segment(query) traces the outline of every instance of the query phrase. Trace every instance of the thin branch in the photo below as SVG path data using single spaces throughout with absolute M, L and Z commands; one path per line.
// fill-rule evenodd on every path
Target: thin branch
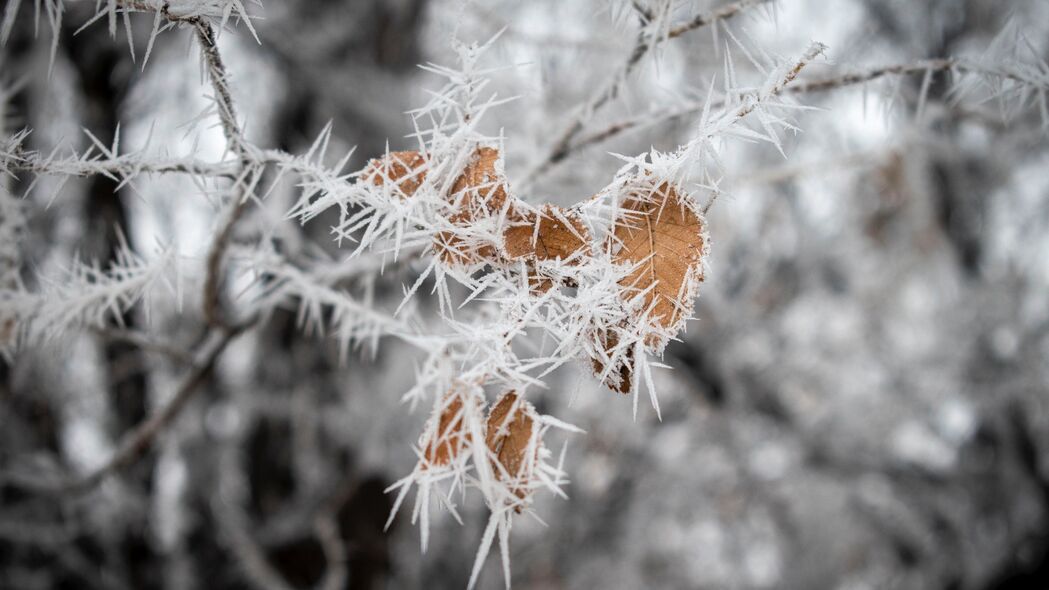
M 580 108 L 574 120 L 568 124 L 546 156 L 538 164 L 526 178 L 524 182 L 530 182 L 541 176 L 553 166 L 567 157 L 573 150 L 572 142 L 584 129 L 587 121 L 590 117 L 618 95 L 620 89 L 625 80 L 651 48 L 658 43 L 660 39 L 652 40 L 646 27 L 642 27 L 634 47 L 625 63 L 607 85 Z M 688 32 L 719 21 L 732 18 L 750 6 L 761 4 L 771 0 L 741 0 L 710 12 L 700 14 L 683 24 L 671 28 L 665 37 L 670 40 Z M 639 6 L 639 11 L 646 20 L 651 20 L 651 10 Z
M 251 30 L 250 20 L 238 1 L 219 14 L 183 13 L 173 11 L 169 2 L 141 0 L 119 0 L 107 10 L 119 4 L 120 10 L 128 12 L 147 12 L 156 14 L 172 23 L 190 25 L 194 28 L 213 90 L 221 125 L 228 149 L 238 157 L 240 165 L 233 175 L 236 179 L 233 198 L 223 217 L 219 229 L 207 255 L 206 270 L 203 292 L 203 310 L 206 321 L 211 327 L 229 327 L 220 312 L 220 295 L 222 279 L 222 264 L 232 236 L 234 227 L 246 211 L 251 190 L 261 174 L 260 168 L 249 155 L 250 150 L 237 121 L 236 111 L 228 83 L 228 72 L 218 48 L 215 29 L 207 17 L 221 17 L 224 23 L 231 9 L 236 9 Z M 105 13 L 105 9 L 99 11 L 99 16 Z
M 26 172 L 39 175 L 56 175 L 86 177 L 101 175 L 124 180 L 142 174 L 184 174 L 201 177 L 235 179 L 235 162 L 206 162 L 190 158 L 177 158 L 146 160 L 130 158 L 126 155 L 116 158 L 85 159 L 81 158 L 56 159 L 43 157 L 36 152 L 25 154 L 0 154 L 3 168 L 11 172 Z
M 646 6 L 644 4 L 641 0 L 632 0 L 632 6 L 636 12 L 640 15 L 645 22 L 651 22 L 654 18 L 654 14 L 652 10 Z
M 222 270 L 221 266 L 230 243 L 235 225 L 243 215 L 247 208 L 250 201 L 244 194 L 251 190 L 244 184 L 246 180 L 237 183 L 241 188 L 226 212 L 217 234 L 209 250 L 206 265 L 206 273 L 203 291 L 203 308 L 205 319 L 210 326 L 226 326 L 226 322 L 221 316 L 221 296 Z M 253 168 L 252 176 L 253 182 L 261 173 L 258 168 Z
M 810 63 L 826 51 L 826 46 L 821 43 L 813 43 L 803 56 L 796 62 L 776 84 L 756 96 L 756 100 L 752 100 L 745 103 L 738 109 L 735 115 L 737 119 L 742 119 L 755 110 L 760 103 L 762 98 L 776 96 L 780 95 L 790 83 L 794 81 L 803 69 Z
M 193 365 L 193 369 L 184 379 L 166 406 L 138 425 L 121 440 L 116 451 L 99 468 L 76 480 L 62 479 L 58 481 L 38 476 L 11 472 L 0 474 L 0 481 L 6 481 L 40 494 L 55 495 L 81 494 L 90 491 L 109 476 L 133 464 L 146 453 L 159 435 L 171 425 L 199 390 L 213 370 L 219 357 L 231 341 L 254 323 L 254 319 L 228 330 L 214 330 L 209 333 L 203 346 L 204 351 Z
M 111 342 L 118 342 L 130 344 L 142 350 L 158 353 L 166 356 L 179 363 L 190 365 L 195 365 L 196 361 L 190 352 L 169 342 L 161 341 L 146 333 L 136 330 L 123 328 L 108 327 L 95 330 L 99 335 Z
M 226 139 L 228 148 L 239 156 L 242 160 L 246 160 L 246 153 L 247 147 L 242 136 L 240 128 L 237 122 L 236 111 L 228 84 L 228 72 L 217 46 L 217 39 L 212 25 L 204 19 L 197 18 L 192 20 L 207 68 L 211 84 L 215 92 L 215 98 L 224 135 Z
M 911 63 L 883 66 L 863 71 L 809 80 L 802 80 L 785 89 L 784 93 L 794 95 L 826 91 L 865 83 L 887 76 L 904 76 L 931 72 L 932 74 L 955 71 L 996 76 L 1025 84 L 1045 84 L 1018 72 L 999 70 L 991 70 L 962 60 L 951 58 L 921 60 Z M 706 105 L 706 101 L 696 101 L 656 116 L 646 115 L 620 121 L 602 130 L 580 138 L 566 149 L 565 158 L 590 146 L 604 142 L 624 132 L 655 125 L 698 113 L 702 111 Z M 724 101 L 713 101 L 710 105 L 711 110 L 724 105 Z
M 225 534 L 229 543 L 229 548 L 250 585 L 261 590 L 295 590 L 274 567 L 268 560 L 265 552 L 249 530 L 249 518 L 243 509 L 234 502 L 225 501 L 217 497 L 211 501 L 212 511 L 221 529 Z
M 243 324 L 233 329 L 213 333 L 202 357 L 193 370 L 184 380 L 169 403 L 161 410 L 139 425 L 122 440 L 117 451 L 100 467 L 83 478 L 63 487 L 60 491 L 70 493 L 81 493 L 93 488 L 108 476 L 136 462 L 152 445 L 157 436 L 173 423 L 182 410 L 195 395 L 213 370 L 218 359 L 228 344 L 251 324 Z
M 198 18 L 192 21 L 206 63 L 228 148 L 240 158 L 242 167 L 249 167 L 248 146 L 244 140 L 236 118 L 236 112 L 228 84 L 227 70 L 217 47 L 214 29 L 206 20 Z M 239 181 L 235 184 L 236 192 L 208 253 L 203 293 L 203 311 L 208 324 L 214 326 L 222 326 L 226 323 L 220 316 L 220 294 L 222 278 L 221 267 L 235 226 L 246 210 L 249 201 L 248 195 L 254 182 Z M 256 181 L 260 174 L 258 166 L 253 166 L 248 176 Z
M 741 0 L 741 1 L 723 6 L 709 13 L 704 13 L 696 15 L 693 19 L 681 25 L 671 28 L 667 35 L 667 39 L 673 39 L 693 30 L 709 25 L 717 21 L 730 19 L 746 9 L 752 6 L 769 2 L 773 0 Z
M 898 64 L 874 68 L 865 71 L 848 73 L 815 80 L 802 80 L 789 91 L 796 94 L 825 91 L 837 88 L 859 84 L 890 75 L 910 75 L 918 73 L 938 73 L 961 67 L 962 63 L 956 59 L 928 59 L 906 64 Z
M 317 586 L 318 590 L 337 590 L 344 588 L 348 573 L 347 566 L 347 548 L 341 537 L 335 513 L 331 512 L 327 512 L 317 517 L 314 526 L 315 535 L 322 548 L 327 563 L 324 576 Z

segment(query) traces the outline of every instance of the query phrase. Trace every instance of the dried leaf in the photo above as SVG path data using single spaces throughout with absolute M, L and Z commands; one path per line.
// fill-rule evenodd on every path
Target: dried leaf
M 362 178 L 376 186 L 380 186 L 388 182 L 395 182 L 403 198 L 412 197 L 426 177 L 426 171 L 421 169 L 426 163 L 426 158 L 419 151 L 398 151 L 390 153 L 383 157 L 370 160 Z
M 554 285 L 554 281 L 549 277 L 542 274 L 532 261 L 526 262 L 526 275 L 528 283 L 529 292 L 534 296 L 540 296 L 546 293 L 552 289 Z
M 620 282 L 625 299 L 631 299 L 643 291 L 643 313 L 648 312 L 647 321 L 655 328 L 645 342 L 655 350 L 664 345 L 668 335 L 676 333 L 691 315 L 693 303 L 699 284 L 703 279 L 703 261 L 707 245 L 704 219 L 687 197 L 683 197 L 676 188 L 665 182 L 653 190 L 646 188 L 635 190 L 622 205 L 623 212 L 614 227 L 614 242 L 620 245 L 612 258 L 616 263 L 629 265 L 635 269 Z
M 497 149 L 489 147 L 479 147 L 474 153 L 471 160 L 453 184 L 450 194 L 451 201 L 457 205 L 457 213 L 452 217 L 453 221 L 470 221 L 480 216 L 495 213 L 501 210 L 507 199 L 506 180 L 498 169 L 500 154 Z
M 538 260 L 568 259 L 580 252 L 584 255 L 590 255 L 590 235 L 586 226 L 576 213 L 547 203 L 538 214 L 532 213 L 521 222 L 514 224 L 504 231 L 505 250 L 512 260 L 527 258 Z M 572 263 L 578 263 L 577 259 Z
M 495 148 L 483 146 L 476 149 L 470 160 L 454 182 L 446 198 L 453 209 L 447 220 L 454 226 L 465 228 L 481 219 L 499 215 L 510 198 L 505 179 L 499 169 L 500 152 Z M 426 177 L 426 157 L 418 151 L 389 152 L 385 157 L 371 160 L 362 177 L 364 181 L 380 186 L 394 181 L 403 199 L 414 195 Z M 454 230 L 443 230 L 434 235 L 434 250 L 445 264 L 453 266 L 467 266 L 483 262 L 497 263 L 503 261 L 496 243 L 475 244 L 464 239 Z M 520 220 L 519 209 L 511 203 L 506 216 L 511 220 Z
M 509 260 L 526 260 L 526 270 L 530 293 L 538 297 L 553 288 L 555 280 L 541 272 L 536 262 L 551 260 L 570 260 L 569 265 L 578 265 L 581 257 L 591 255 L 590 234 L 586 226 L 576 213 L 547 203 L 538 213 L 523 214 L 504 231 L 504 250 Z M 561 283 L 575 283 L 570 279 L 562 277 Z
M 604 378 L 602 383 L 613 391 L 624 394 L 629 394 L 631 390 L 634 360 L 634 348 L 629 348 L 616 359 L 615 350 L 619 343 L 619 337 L 616 330 L 602 330 L 596 335 L 605 352 L 605 358 L 591 357 L 592 368 L 596 376 L 601 377 L 605 372 L 607 366 L 604 358 L 608 359 L 616 365 Z
M 437 428 L 426 443 L 424 451 L 424 458 L 427 466 L 445 466 L 458 456 L 468 444 L 471 438 L 469 433 L 464 432 L 463 415 L 464 405 L 460 396 L 453 390 L 445 399 L 443 408 L 439 416 Z
M 17 325 L 15 317 L 5 317 L 0 324 L 0 349 L 12 346 L 15 342 L 17 334 L 16 331 Z
M 434 236 L 434 251 L 445 265 L 464 267 L 479 263 L 494 258 L 496 254 L 492 246 L 472 246 L 453 231 L 447 230 L 438 232 Z
M 486 426 L 486 444 L 495 457 L 493 464 L 497 478 L 502 479 L 504 473 L 518 482 L 513 492 L 520 498 L 525 498 L 528 492 L 527 483 L 532 475 L 527 471 L 531 467 L 526 455 L 530 444 L 536 434 L 533 408 L 525 400 L 520 400 L 515 391 L 508 391 L 501 396 L 489 414 Z
M 466 227 L 480 219 L 501 214 L 508 198 L 506 181 L 497 168 L 500 156 L 499 151 L 490 147 L 480 147 L 454 183 L 448 197 L 454 208 L 454 213 L 447 219 L 455 226 Z M 496 263 L 501 259 L 496 244 L 471 244 L 451 230 L 436 233 L 434 240 L 434 249 L 444 263 L 453 266 L 467 266 L 483 262 Z M 508 218 L 513 219 L 516 215 L 516 209 L 511 202 Z

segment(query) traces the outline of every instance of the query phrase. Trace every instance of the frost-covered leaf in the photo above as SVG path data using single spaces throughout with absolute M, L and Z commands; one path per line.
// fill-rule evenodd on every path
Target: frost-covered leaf
M 457 216 L 462 219 L 471 219 L 476 215 L 500 210 L 507 197 L 506 183 L 498 150 L 491 147 L 479 147 L 474 153 L 470 161 L 456 180 L 451 189 L 451 195 L 456 202 L 459 212 Z
M 616 330 L 599 330 L 595 335 L 603 354 L 592 356 L 591 363 L 595 375 L 602 379 L 602 384 L 616 392 L 628 395 L 632 389 L 634 365 L 634 347 L 627 347 L 619 352 L 620 339 Z
M 454 182 L 449 194 L 452 211 L 448 218 L 449 223 L 457 228 L 469 229 L 471 225 L 483 219 L 499 215 L 505 207 L 509 207 L 508 216 L 516 216 L 514 204 L 508 201 L 508 191 L 499 151 L 490 147 L 479 147 L 473 154 L 469 162 Z M 483 262 L 493 262 L 499 259 L 497 245 L 488 241 L 465 237 L 456 230 L 445 230 L 437 233 L 434 238 L 434 249 L 444 263 L 453 266 L 467 266 Z
M 631 301 L 640 296 L 639 320 L 648 322 L 652 330 L 645 341 L 656 350 L 676 333 L 690 316 L 699 284 L 703 279 L 703 261 L 708 246 L 704 219 L 691 200 L 666 181 L 656 186 L 644 179 L 631 193 L 622 205 L 622 214 L 616 221 L 613 234 L 614 262 L 631 266 L 633 270 L 619 282 L 624 289 L 623 296 Z
M 455 395 L 454 389 L 451 394 L 445 397 L 437 422 L 436 430 L 427 433 L 423 442 L 425 446 L 424 455 L 426 466 L 433 467 L 439 467 L 447 465 L 461 453 L 470 442 L 470 434 L 463 431 L 463 403 L 460 395 Z
M 577 264 L 579 255 L 590 255 L 590 233 L 578 215 L 570 211 L 547 203 L 539 212 L 528 215 L 525 220 L 510 227 L 504 232 L 505 248 L 510 259 L 568 260 L 570 264 Z
M 575 266 L 592 253 L 590 232 L 577 213 L 548 203 L 536 212 L 530 212 L 513 221 L 503 234 L 505 254 L 510 260 L 524 260 L 529 290 L 534 295 L 542 295 L 554 287 L 555 281 L 544 273 L 536 264 L 541 261 L 563 261 L 569 266 Z M 564 283 L 575 284 L 571 278 L 563 278 Z
M 486 444 L 493 456 L 493 466 L 497 479 L 501 479 L 505 476 L 514 481 L 513 493 L 523 500 L 529 493 L 528 483 L 531 479 L 531 471 L 534 467 L 534 461 L 529 461 L 529 451 L 534 455 L 538 449 L 536 412 L 530 404 L 522 399 L 513 391 L 508 391 L 501 396 L 489 413 L 486 428 Z M 515 509 L 520 512 L 520 507 Z
M 544 275 L 536 266 L 534 262 L 529 262 L 525 264 L 526 272 L 526 277 L 528 284 L 529 293 L 534 296 L 540 296 L 546 293 L 552 289 L 554 285 L 554 280 Z
M 398 151 L 391 152 L 384 157 L 371 160 L 362 176 L 363 182 L 369 182 L 376 186 L 381 186 L 385 184 L 394 184 L 399 190 L 399 196 L 406 198 L 413 196 L 426 177 L 426 157 L 418 151 Z

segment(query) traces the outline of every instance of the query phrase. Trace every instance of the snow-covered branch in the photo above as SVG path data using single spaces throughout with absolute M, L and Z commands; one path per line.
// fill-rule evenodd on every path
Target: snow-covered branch
M 673 39 L 696 29 L 730 19 L 752 7 L 769 2 L 771 0 L 740 0 L 707 12 L 698 14 L 684 23 L 674 25 L 670 24 L 670 12 L 673 2 L 660 3 L 660 10 L 647 9 L 642 10 L 644 25 L 638 34 L 636 43 L 627 60 L 606 85 L 579 108 L 572 121 L 568 123 L 546 154 L 538 160 L 530 174 L 526 178 L 526 182 L 530 182 L 567 157 L 573 148 L 573 140 L 582 132 L 593 115 L 618 95 L 620 89 L 630 75 L 650 50 L 666 40 Z
M 887 77 L 953 75 L 957 80 L 955 84 L 954 101 L 959 102 L 974 95 L 977 102 L 997 99 L 1012 100 L 1013 111 L 1022 108 L 1029 99 L 1043 112 L 1043 121 L 1049 120 L 1049 112 L 1043 105 L 1049 92 L 1049 76 L 1046 64 L 1037 62 L 1005 64 L 998 62 L 988 63 L 962 58 L 939 58 L 882 66 L 835 75 L 802 79 L 791 85 L 784 92 L 797 95 L 824 92 L 856 85 L 861 85 Z M 605 142 L 623 133 L 657 125 L 700 113 L 707 105 L 707 101 L 699 100 L 615 122 L 604 129 L 580 136 L 567 147 L 566 156 L 577 153 L 591 146 Z M 722 104 L 716 100 L 712 106 L 716 108 Z M 982 88 L 984 96 L 978 96 Z
M 150 260 L 143 259 L 124 243 L 118 248 L 116 258 L 106 270 L 95 264 L 76 263 L 61 277 L 39 277 L 42 286 L 38 292 L 29 292 L 22 289 L 1 291 L 0 296 L 9 321 L 14 320 L 20 345 L 27 346 L 55 340 L 78 328 L 88 327 L 101 329 L 112 323 L 121 324 L 123 316 L 133 307 L 142 302 L 147 317 L 158 287 L 164 287 L 168 296 L 178 297 L 179 291 L 176 255 L 172 249 L 166 249 Z

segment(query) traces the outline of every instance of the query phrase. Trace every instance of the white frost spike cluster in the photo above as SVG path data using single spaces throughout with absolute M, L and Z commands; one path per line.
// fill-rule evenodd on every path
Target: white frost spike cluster
M 24 143 L 30 131 L 24 130 L 12 136 L 0 145 L 0 165 L 4 169 L 13 168 L 32 176 L 23 192 L 24 196 L 31 194 L 43 178 L 50 178 L 54 180 L 50 193 L 44 197 L 49 206 L 54 202 L 70 179 L 78 177 L 104 176 L 116 183 L 116 191 L 126 188 L 140 195 L 134 181 L 142 175 L 176 173 L 188 175 L 203 193 L 209 193 L 208 182 L 225 179 L 243 182 L 237 175 L 237 162 L 233 160 L 206 162 L 188 156 L 171 156 L 162 146 L 158 153 L 151 153 L 152 133 L 147 137 L 142 148 L 136 151 L 121 153 L 121 134 L 119 124 L 114 133 L 113 143 L 108 147 L 86 129 L 85 134 L 91 144 L 82 153 L 61 143 L 47 153 L 24 149 Z M 277 156 L 265 151 L 251 154 L 257 161 L 278 163 Z M 197 151 L 195 144 L 188 153 Z
M 473 451 L 473 441 L 484 440 L 484 421 L 483 414 L 484 392 L 478 385 L 459 381 L 445 395 L 437 398 L 432 414 L 425 426 L 415 451 L 420 459 L 411 474 L 392 485 L 386 492 L 400 489 L 386 525 L 388 529 L 413 484 L 418 488 L 412 515 L 412 524 L 420 523 L 422 551 L 426 552 L 429 536 L 429 509 L 431 502 L 431 495 L 436 485 L 444 481 L 450 482 L 447 490 L 437 489 L 437 497 L 455 518 L 462 523 L 451 496 L 456 490 L 465 491 L 471 455 Z
M 112 323 L 122 324 L 124 314 L 140 303 L 148 321 L 152 299 L 161 293 L 178 298 L 180 294 L 177 256 L 173 248 L 164 248 L 149 260 L 135 254 L 121 235 L 115 257 L 105 271 L 96 264 L 74 263 L 71 269 L 61 277 L 38 277 L 42 287 L 37 291 L 32 293 L 21 290 L 0 290 L 1 307 L 14 318 L 20 345 L 31 345 L 53 340 L 79 327 L 102 328 Z
M 386 491 L 399 491 L 386 527 L 389 526 L 413 486 L 417 488 L 411 522 L 420 526 L 422 550 L 426 551 L 429 538 L 429 511 L 434 498 L 462 524 L 454 498 L 457 492 L 462 498 L 468 489 L 478 489 L 491 512 L 488 524 L 477 554 L 470 582 L 472 588 L 498 532 L 504 571 L 509 586 L 509 534 L 514 514 L 526 513 L 536 518 L 530 507 L 534 492 L 542 488 L 564 497 L 561 487 L 567 483 L 562 466 L 563 456 L 556 466 L 550 463 L 551 453 L 542 443 L 546 431 L 555 426 L 575 433 L 581 431 L 552 417 L 539 415 L 533 406 L 512 391 L 503 394 L 485 416 L 485 396 L 483 386 L 458 379 L 446 395 L 438 397 L 415 450 L 419 460 L 414 470 Z
M 418 184 L 410 199 L 393 183 L 358 182 L 350 185 L 344 181 L 389 175 L 389 169 L 368 169 L 343 176 L 337 169 L 306 176 L 300 198 L 291 213 L 305 223 L 331 206 L 338 206 L 341 213 L 340 223 L 333 231 L 337 238 L 355 240 L 359 251 L 380 246 L 387 246 L 398 252 L 405 248 L 428 245 L 432 232 L 421 232 L 417 228 L 431 228 L 447 223 L 446 216 L 451 205 L 446 197 L 459 174 L 475 156 L 475 147 L 484 144 L 493 145 L 499 142 L 476 132 L 476 126 L 489 108 L 503 102 L 494 95 L 486 99 L 480 98 L 487 84 L 482 72 L 474 72 L 475 63 L 483 48 L 463 47 L 464 70 L 456 71 L 431 65 L 427 68 L 452 80 L 427 106 L 413 112 L 419 151 L 426 156 L 426 164 L 415 172 Z M 384 163 L 392 159 L 388 153 Z M 420 129 L 428 123 L 431 128 Z
M 1049 127 L 1049 62 L 1022 32 L 1017 21 L 1012 20 L 994 39 L 985 52 L 979 58 L 958 61 L 953 68 L 960 76 L 956 83 L 951 87 L 949 95 L 954 104 L 959 104 L 968 99 L 981 103 L 996 102 L 1003 120 L 1008 121 L 1032 105 L 1038 109 L 1044 129 Z M 919 112 L 925 101 L 931 74 L 927 72 L 919 102 Z
M 458 518 L 454 494 L 478 489 L 492 514 L 474 568 L 474 581 L 496 535 L 508 569 L 508 536 L 514 514 L 528 513 L 533 492 L 544 488 L 558 495 L 565 480 L 560 465 L 551 466 L 541 437 L 550 426 L 578 430 L 553 418 L 538 416 L 524 397 L 531 388 L 545 388 L 544 376 L 567 362 L 583 361 L 612 390 L 632 394 L 635 417 L 642 384 L 658 416 L 659 409 L 652 369 L 663 366 L 655 360 L 692 315 L 692 300 L 704 275 L 708 242 L 702 208 L 692 195 L 706 192 L 708 204 L 718 194 L 719 150 L 727 137 L 780 145 L 779 132 L 795 130 L 786 113 L 801 107 L 781 97 L 782 89 L 825 48 L 816 43 L 799 60 L 754 62 L 767 77 L 759 87 L 739 87 L 732 67 L 726 67 L 725 94 L 732 98 L 713 107 L 710 99 L 692 141 L 670 153 L 655 152 L 627 159 L 613 181 L 594 197 L 570 209 L 526 203 L 515 196 L 502 168 L 500 139 L 479 134 L 477 126 L 487 109 L 504 101 L 485 93 L 487 73 L 476 66 L 483 47 L 460 47 L 461 69 L 428 66 L 449 81 L 428 105 L 411 113 L 416 129 L 414 151 L 389 151 L 358 172 L 344 173 L 345 159 L 335 167 L 284 163 L 302 177 L 301 192 L 289 215 L 305 222 L 336 206 L 340 219 L 331 232 L 336 240 L 354 245 L 347 268 L 372 256 L 392 259 L 430 253 L 420 277 L 405 291 L 405 304 L 430 280 L 440 301 L 442 330 L 425 333 L 420 320 L 402 305 L 399 324 L 379 322 L 352 337 L 392 334 L 426 351 L 427 359 L 405 399 L 411 406 L 429 402 L 432 410 L 415 450 L 418 460 L 415 469 L 389 489 L 397 492 L 395 514 L 413 486 L 418 489 L 411 520 L 420 525 L 423 549 L 428 545 L 431 498 Z M 320 308 L 347 304 L 313 280 L 277 267 L 266 272 L 276 280 L 272 292 L 297 295 L 307 326 L 320 321 Z M 524 417 L 510 432 L 491 418 L 512 394 L 512 414 Z M 486 392 L 507 392 L 485 422 Z M 325 130 L 310 152 L 323 155 L 330 130 Z M 514 451 L 513 469 L 507 471 L 502 443 Z M 455 301 L 451 281 L 466 289 L 466 297 Z
M 341 358 L 345 359 L 352 347 L 366 345 L 373 353 L 377 352 L 379 339 L 383 336 L 410 338 L 415 332 L 403 318 L 396 318 L 375 308 L 372 301 L 360 300 L 333 286 L 339 276 L 325 276 L 323 270 L 304 270 L 273 253 L 261 253 L 256 250 L 244 251 L 248 271 L 264 286 L 251 306 L 264 313 L 289 302 L 297 304 L 297 323 L 308 333 L 324 335 L 328 332 L 339 342 Z
M 33 0 L 34 23 L 39 23 L 41 14 L 43 14 L 51 30 L 52 36 L 50 51 L 50 64 L 53 65 L 57 51 L 60 30 L 62 23 L 62 15 L 64 11 L 63 0 Z M 2 23 L 0 23 L 0 45 L 6 44 L 14 25 L 22 0 L 8 0 L 4 10 Z
M 258 38 L 252 23 L 253 15 L 249 14 L 244 1 L 262 7 L 261 0 L 96 0 L 96 14 L 79 28 L 78 32 L 102 19 L 107 19 L 110 36 L 115 36 L 119 19 L 125 31 L 132 60 L 136 58 L 130 19 L 131 13 L 151 13 L 155 15 L 153 26 L 145 53 L 143 64 L 148 60 L 158 34 L 181 23 L 191 24 L 195 19 L 207 19 L 217 21 L 220 29 L 225 29 L 228 22 L 233 19 L 245 24 L 257 42 Z M 35 15 L 34 22 L 39 22 L 41 13 L 45 16 L 47 23 L 51 30 L 52 39 L 50 63 L 53 68 L 66 0 L 33 0 L 32 4 Z M 19 11 L 24 0 L 7 0 L 0 23 L 0 44 L 6 44 Z

